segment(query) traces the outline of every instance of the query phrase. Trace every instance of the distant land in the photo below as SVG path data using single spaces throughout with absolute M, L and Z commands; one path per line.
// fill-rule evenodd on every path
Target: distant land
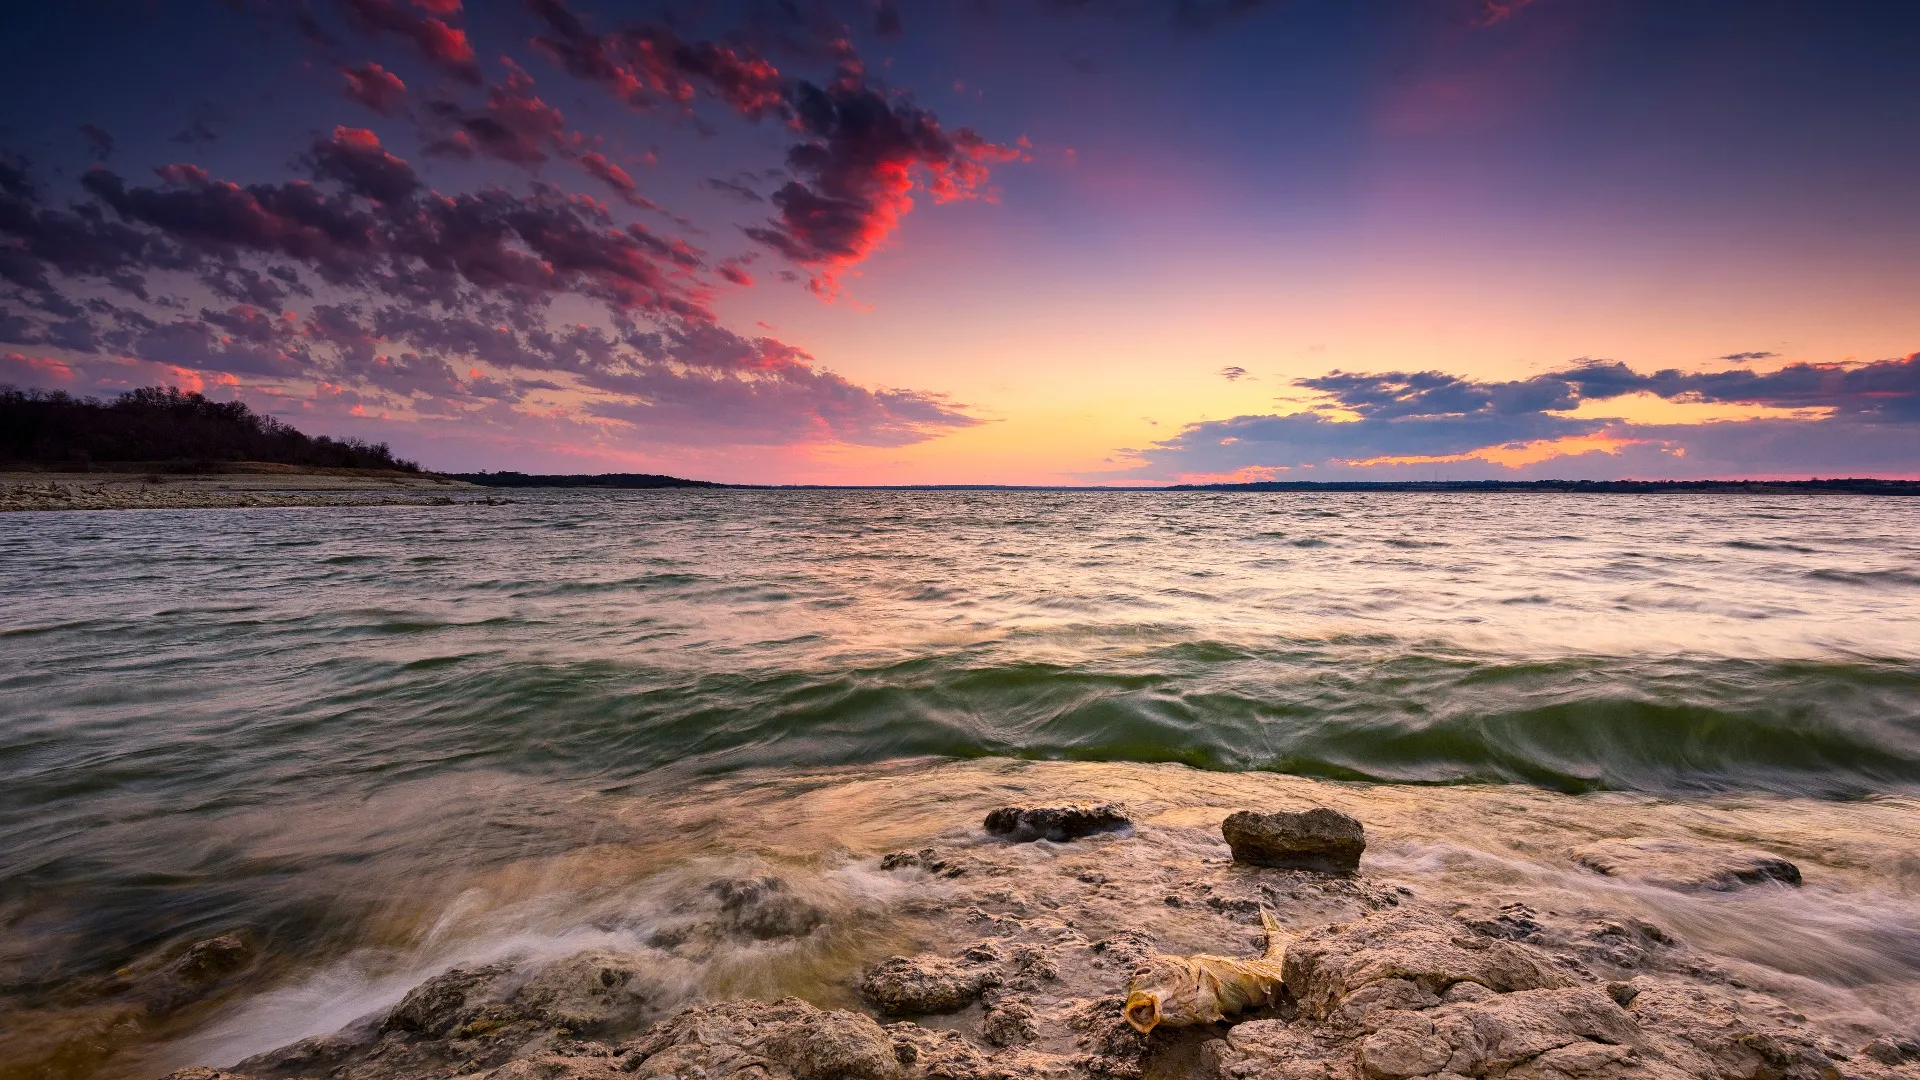
M 1801 480 L 1563 480 L 1511 481 L 1486 480 L 1378 482 L 1314 482 L 1294 481 L 1170 486 L 1164 490 L 1229 491 L 1316 491 L 1495 492 L 1606 493 L 1720 493 L 1841 492 L 1876 495 L 1920 495 L 1920 481 L 1864 478 L 1807 479 Z
M 942 484 L 912 485 L 766 485 L 717 483 L 656 474 L 528 474 L 516 472 L 445 473 L 448 478 L 489 487 L 607 488 L 642 489 L 685 488 L 775 490 L 1028 491 L 1160 491 L 1429 492 L 1610 493 L 1718 493 L 1741 494 L 1834 492 L 1873 495 L 1920 496 L 1920 481 L 1859 478 L 1784 480 L 1683 480 L 1395 481 L 1265 482 L 1228 484 L 1146 486 Z
M 499 487 L 617 488 L 624 489 L 692 488 L 727 488 L 753 485 L 731 485 L 656 474 L 633 473 L 573 474 L 529 474 L 511 471 L 459 473 L 443 474 L 450 478 L 482 486 Z

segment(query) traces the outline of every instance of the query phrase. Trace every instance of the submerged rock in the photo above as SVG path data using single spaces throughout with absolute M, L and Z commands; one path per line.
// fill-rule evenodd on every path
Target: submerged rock
M 1577 863 L 1600 874 L 1683 891 L 1725 891 L 1770 881 L 1793 885 L 1801 885 L 1802 877 L 1797 866 L 1785 858 L 1760 850 L 1666 838 L 1606 839 L 1575 848 L 1568 854 Z
M 944 857 L 934 848 L 926 848 L 916 851 L 897 851 L 884 854 L 879 866 L 884 872 L 900 869 L 920 869 L 949 878 L 959 877 L 966 872 L 965 866 Z
M 208 982 L 236 972 L 247 966 L 253 959 L 254 949 L 236 935 L 222 935 L 192 944 L 166 971 L 184 982 L 196 984 Z
M 860 982 L 860 991 L 883 1014 L 891 1016 L 933 1015 L 958 1011 L 975 1002 L 985 990 L 1001 981 L 999 971 L 991 964 L 952 960 L 932 955 L 911 957 L 894 956 L 869 970 Z
M 772 874 L 757 876 L 720 879 L 708 884 L 708 891 L 720 899 L 720 925 L 726 932 L 759 940 L 769 940 L 802 937 L 822 925 L 827 917 L 823 910 L 793 893 L 785 880 Z
M 1358 820 L 1337 811 L 1322 807 L 1299 812 L 1260 813 L 1240 810 L 1226 818 L 1221 829 L 1236 861 L 1258 866 L 1318 871 L 1325 873 L 1355 873 L 1365 847 L 1364 828 Z
M 1099 833 L 1116 831 L 1129 827 L 1132 822 L 1116 804 L 1099 804 L 1033 808 L 1005 807 L 989 812 L 983 825 L 988 833 L 1017 842 L 1029 842 L 1042 839 L 1063 842 Z
M 116 989 L 141 1005 L 150 1017 L 166 1017 L 219 994 L 224 981 L 251 966 L 255 956 L 254 948 L 239 936 L 228 934 L 195 942 L 176 957 L 156 969 L 152 967 L 122 969 Z

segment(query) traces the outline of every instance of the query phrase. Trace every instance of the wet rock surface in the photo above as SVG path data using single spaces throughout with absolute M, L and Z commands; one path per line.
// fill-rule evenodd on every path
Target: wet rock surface
M 1357 819 L 1335 810 L 1319 807 L 1305 811 L 1264 813 L 1243 810 L 1226 817 L 1221 829 L 1236 861 L 1250 865 L 1334 873 L 1356 873 L 1365 845 L 1364 827 Z
M 1739 847 L 1668 838 L 1607 839 L 1575 848 L 1569 853 L 1576 863 L 1599 874 L 1679 890 L 1727 891 L 1750 885 L 1772 882 L 1799 886 L 1803 878 L 1797 865 L 1773 853 Z
M 1451 900 L 1423 897 L 1388 877 L 1252 865 L 1229 856 L 1211 822 L 1145 822 L 1125 831 L 1096 831 L 1062 843 L 998 844 L 958 826 L 937 845 L 857 856 L 846 872 L 899 894 L 924 929 L 895 956 L 877 948 L 845 967 L 818 1000 L 750 1000 L 752 991 L 701 1001 L 685 965 L 721 946 L 763 965 L 819 947 L 845 918 L 788 871 L 696 878 L 669 907 L 687 920 L 657 948 L 584 950 L 558 959 L 461 966 L 422 982 L 394 1006 L 334 1034 L 303 1040 L 217 1071 L 175 1073 L 173 1080 L 453 1080 L 615 1080 L 620 1077 L 779 1080 L 1164 1080 L 1373 1080 L 1491 1078 L 1495 1080 L 1804 1080 L 1920 1078 L 1920 1047 L 1906 1031 L 1858 1027 L 1825 1030 L 1642 912 L 1480 894 Z M 1155 954 L 1260 957 L 1264 908 L 1288 930 L 1280 995 L 1224 1022 L 1139 1034 L 1123 1018 L 1127 983 Z M 1712 891 L 1674 896 L 1688 904 L 1747 901 Z
M 759 876 L 721 879 L 710 884 L 708 888 L 720 901 L 720 925 L 727 931 L 761 940 L 799 937 L 811 932 L 826 920 L 825 912 L 792 892 L 786 881 L 772 874 Z
M 993 965 L 961 959 L 956 961 L 930 955 L 911 957 L 893 956 L 867 972 L 860 984 L 861 992 L 881 1013 L 891 1016 L 912 1016 L 955 1012 L 977 1001 L 984 990 L 1001 982 L 1001 976 Z
M 987 815 L 983 826 L 990 835 L 1018 842 L 1029 842 L 1043 839 L 1055 842 L 1065 842 L 1100 833 L 1120 831 L 1132 823 L 1119 806 L 1111 804 L 1021 808 L 1010 806 L 994 810 Z
M 763 1080 L 892 1080 L 901 1074 L 892 1039 L 872 1018 L 858 1013 L 822 1010 L 796 998 L 768 1004 L 744 1000 L 692 1007 L 675 1015 L 637 1042 L 620 1047 L 621 1069 L 626 1075 L 664 1080 L 694 1077 L 716 1080 L 732 1077 L 751 1077 Z

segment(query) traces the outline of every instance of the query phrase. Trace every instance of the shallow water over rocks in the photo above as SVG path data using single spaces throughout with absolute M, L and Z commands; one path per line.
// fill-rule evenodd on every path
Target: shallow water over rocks
M 1263 774 L 1219 774 L 1166 765 L 987 761 L 746 772 L 655 792 L 575 799 L 567 812 L 603 839 L 534 866 L 523 860 L 444 883 L 437 902 L 418 892 L 368 924 L 385 929 L 328 957 L 306 957 L 226 996 L 178 1039 L 116 1058 L 112 1075 L 153 1076 L 185 1064 L 223 1065 L 387 1013 L 413 988 L 447 969 L 503 963 L 524 970 L 595 950 L 633 958 L 633 1012 L 595 1036 L 614 1042 L 692 1002 L 798 995 L 825 1009 L 869 1010 L 859 979 L 891 955 L 937 954 L 1000 973 L 970 987 L 970 1001 L 1016 977 L 1022 963 L 1053 972 L 1054 1001 L 1036 1003 L 1038 1032 L 1019 1052 L 1085 1056 L 1086 1032 L 1067 1020 L 1121 990 L 1144 951 L 1257 955 L 1261 904 L 1301 932 L 1403 908 L 1454 920 L 1457 935 L 1544 949 L 1575 987 L 1625 981 L 1749 1003 L 1835 1050 L 1854 1053 L 1875 1038 L 1908 1039 L 1920 1002 L 1920 841 L 1909 826 L 1920 807 L 1904 796 L 1837 802 L 1774 795 L 1680 801 L 1611 793 L 1575 796 L 1505 786 L 1428 788 L 1337 783 Z M 1348 812 L 1365 822 L 1369 843 L 1358 876 L 1342 877 L 1234 864 L 1218 826 L 1236 808 L 1300 809 L 1317 804 Z M 1764 882 L 1732 890 L 1687 890 L 1601 874 L 1577 862 L 1575 849 L 1607 839 L 1649 837 L 1768 850 L 1795 862 L 1804 883 Z M 1122 804 L 1135 828 L 1071 841 L 1011 843 L 985 833 L 983 817 L 996 806 L 1077 800 Z M 912 1017 L 917 1027 L 960 1031 L 976 1054 L 1002 1054 L 987 1036 L 990 1009 L 974 1002 L 957 1013 Z M 745 880 L 792 933 L 758 937 L 726 909 Z M 1168 1062 L 1199 1052 L 1169 1035 Z M 1000 942 L 991 958 L 967 959 L 982 940 Z M 882 870 L 890 852 L 915 854 Z M 916 861 L 930 849 L 938 871 Z

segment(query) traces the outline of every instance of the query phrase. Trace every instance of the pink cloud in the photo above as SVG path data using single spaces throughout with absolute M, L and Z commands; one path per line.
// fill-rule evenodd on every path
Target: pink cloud
M 390 114 L 405 98 L 406 86 L 399 77 L 376 63 L 369 63 L 357 68 L 340 68 L 346 84 L 345 92 L 348 97 L 383 115 Z

